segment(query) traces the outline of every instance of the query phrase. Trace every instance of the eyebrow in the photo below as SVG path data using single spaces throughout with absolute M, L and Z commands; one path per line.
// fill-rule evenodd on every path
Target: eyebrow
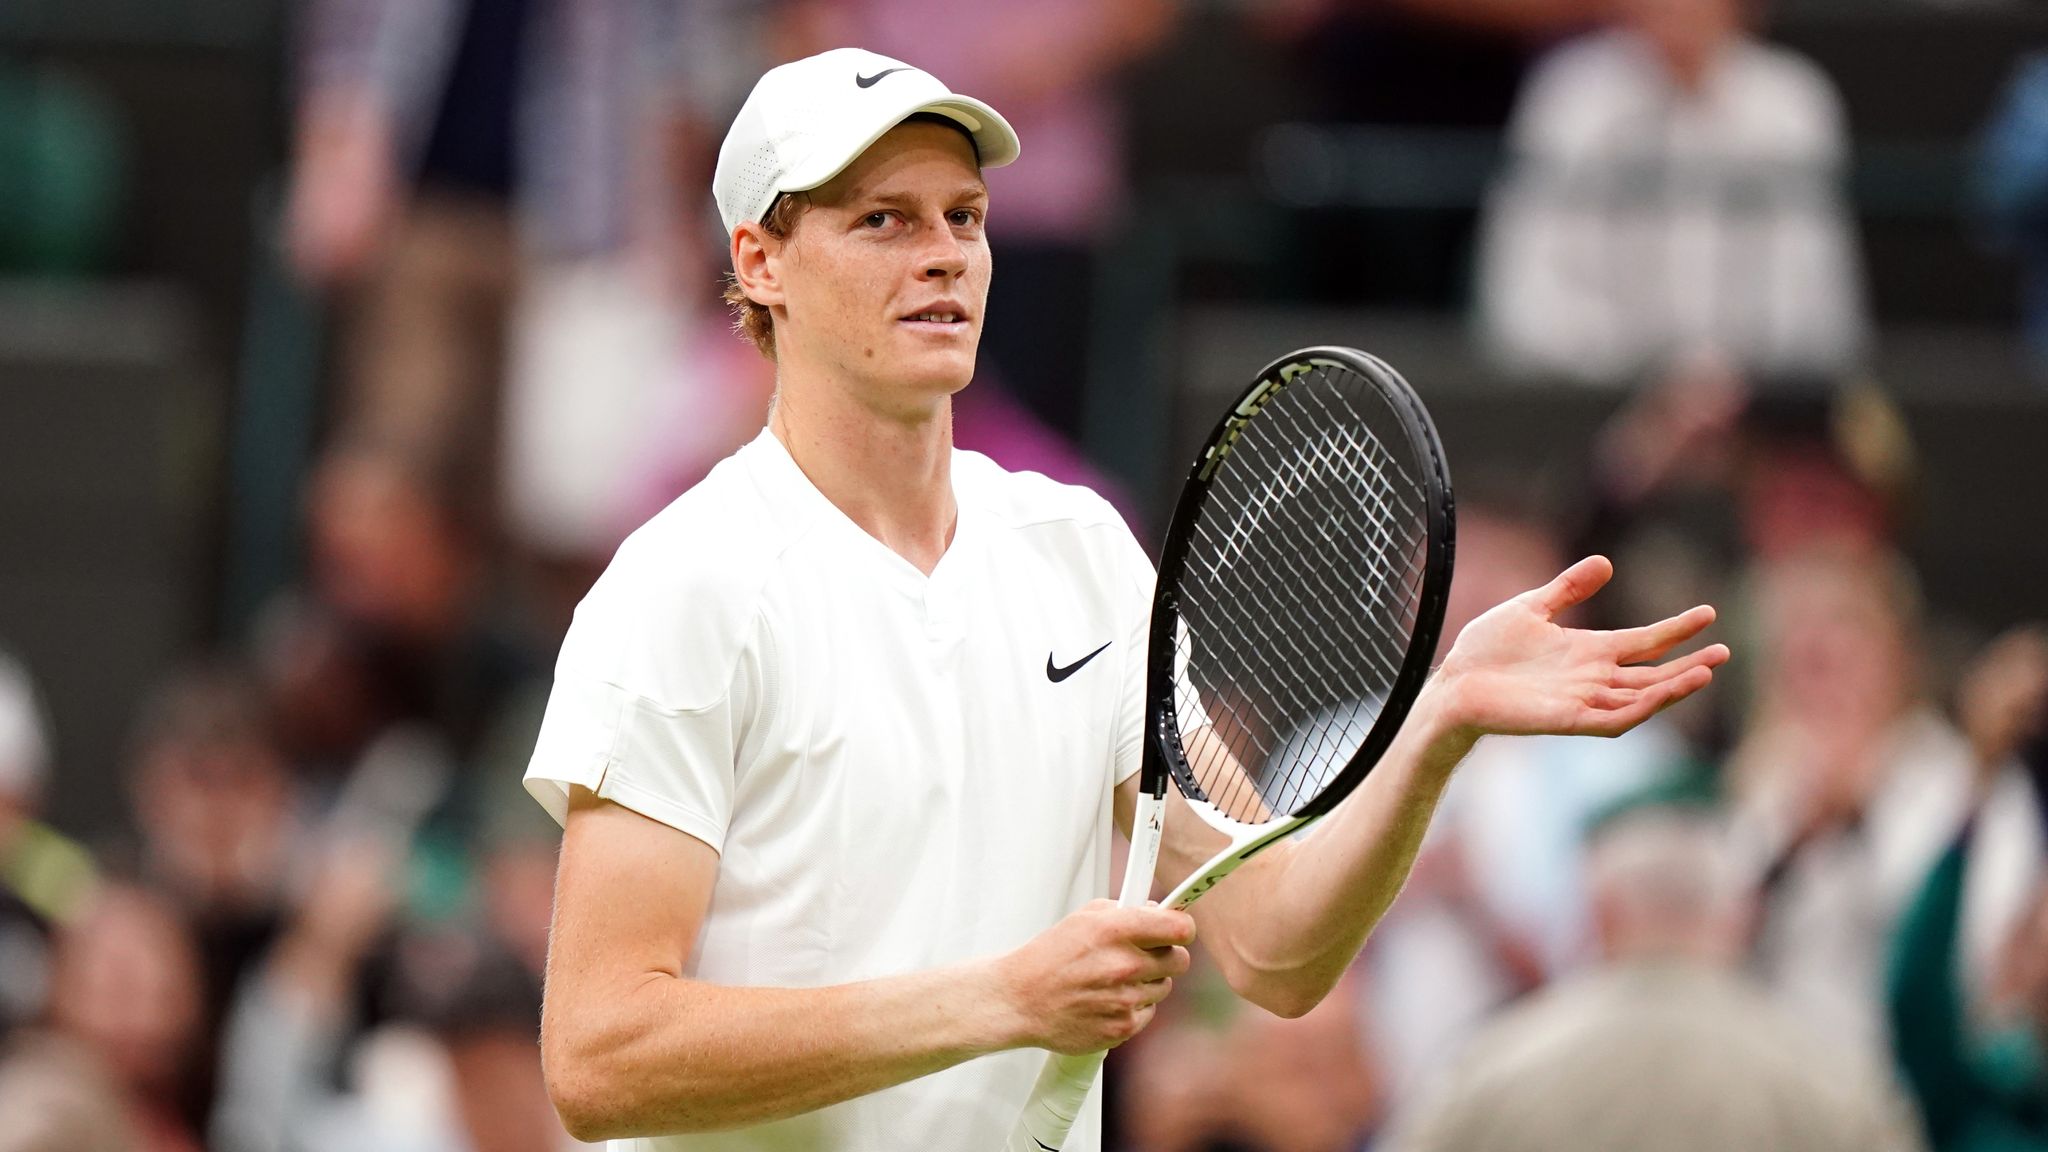
M 871 203 L 894 207 L 914 207 L 920 198 L 912 194 L 900 192 L 882 193 L 858 194 L 848 199 L 853 203 Z M 952 202 L 964 200 L 986 200 L 988 195 L 985 183 L 976 182 L 959 186 L 947 199 Z

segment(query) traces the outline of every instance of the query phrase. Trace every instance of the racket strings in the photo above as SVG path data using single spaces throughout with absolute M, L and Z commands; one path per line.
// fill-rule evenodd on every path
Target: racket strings
M 1370 731 L 1403 666 L 1420 614 L 1430 535 L 1424 487 L 1417 479 L 1434 465 L 1377 383 L 1341 366 L 1319 365 L 1286 385 L 1244 427 L 1216 475 L 1192 535 L 1181 581 L 1176 703 L 1184 728 L 1206 717 L 1212 732 L 1191 757 L 1199 792 L 1222 813 L 1249 824 L 1299 811 L 1342 772 Z

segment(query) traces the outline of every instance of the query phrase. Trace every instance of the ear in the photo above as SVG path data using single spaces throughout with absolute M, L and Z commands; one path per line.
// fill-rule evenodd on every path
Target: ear
M 757 222 L 747 221 L 741 223 L 733 232 L 730 243 L 730 255 L 736 281 L 749 299 L 766 308 L 785 304 L 784 290 L 780 278 L 780 257 L 785 242 L 771 235 Z

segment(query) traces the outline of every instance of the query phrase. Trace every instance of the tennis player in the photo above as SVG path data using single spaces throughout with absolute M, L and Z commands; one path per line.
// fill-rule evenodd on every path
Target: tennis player
M 767 429 L 631 537 L 579 609 L 564 648 L 527 786 L 565 826 L 541 1035 L 549 1092 L 571 1133 L 622 1149 L 982 1152 L 1001 1146 L 1048 1050 L 1071 1054 L 1113 1046 L 1141 1031 L 1186 964 L 1196 929 L 1238 993 L 1284 1016 L 1304 1013 L 1334 985 L 1399 887 L 1451 769 L 1486 732 L 1619 733 L 1705 685 L 1724 647 L 1647 667 L 1712 621 L 1707 607 L 1637 630 L 1595 634 L 1552 622 L 1601 587 L 1612 569 L 1593 557 L 1467 627 L 1373 775 L 1313 834 L 1259 858 L 1188 914 L 1107 902 L 1111 825 L 1127 832 L 1136 793 L 1151 565 L 1103 499 L 952 448 L 949 399 L 971 380 L 992 267 L 982 171 L 1016 159 L 1019 140 L 998 112 L 902 61 L 842 48 L 763 75 L 725 138 L 714 180 L 745 330 L 776 362 L 779 390 Z M 1169 814 L 1160 878 L 1184 877 L 1222 843 L 1206 823 Z M 1092 1105 L 1066 1147 L 1095 1148 L 1099 1110 Z

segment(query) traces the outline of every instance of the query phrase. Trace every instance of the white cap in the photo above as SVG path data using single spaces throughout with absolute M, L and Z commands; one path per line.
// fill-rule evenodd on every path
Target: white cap
M 889 130 L 916 113 L 929 112 L 958 121 L 974 140 L 982 168 L 1011 164 L 1020 152 L 1015 132 L 999 113 L 981 101 L 955 94 L 928 73 L 897 60 L 860 49 L 841 48 L 779 66 L 762 75 L 739 112 L 722 144 L 713 181 L 713 191 L 728 235 L 744 220 L 761 221 L 780 193 L 814 189 L 830 181 Z

